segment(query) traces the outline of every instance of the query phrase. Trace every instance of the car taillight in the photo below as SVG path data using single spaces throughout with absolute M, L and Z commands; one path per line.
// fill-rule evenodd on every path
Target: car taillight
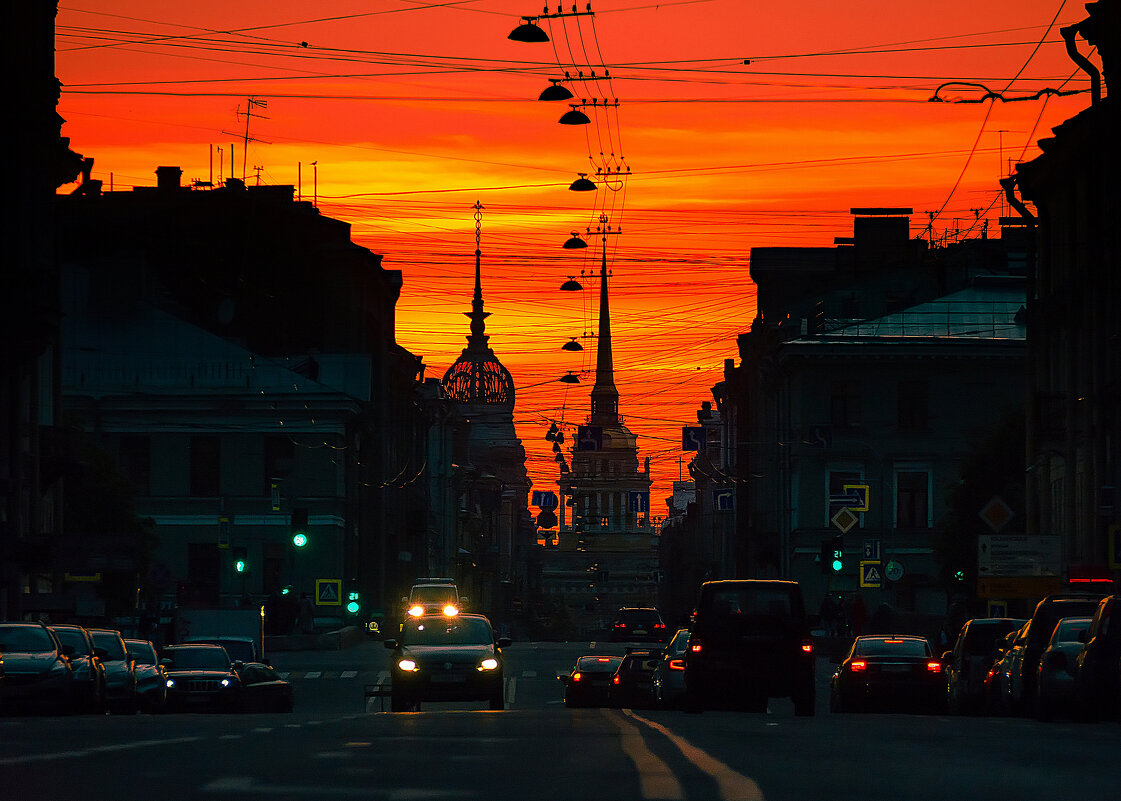
M 685 668 L 685 663 L 683 659 L 671 659 L 669 662 L 669 669 L 683 671 Z
M 666 624 L 662 623 L 655 623 L 653 627 L 653 628 L 658 629 L 664 629 Z
M 813 652 L 814 647 L 813 644 L 813 640 L 807 639 L 802 642 L 801 648 L 803 652 L 808 654 Z
M 689 650 L 694 653 L 698 653 L 702 651 L 702 643 L 698 640 L 691 640 L 689 646 Z
M 615 629 L 616 628 L 625 628 L 627 624 L 619 622 L 618 622 L 614 624 Z
M 860 672 L 865 670 L 866 666 L 866 662 L 863 660 L 853 660 L 849 666 L 851 672 Z
M 927 662 L 926 669 L 930 672 L 940 672 L 942 669 L 942 665 L 940 662 L 931 660 Z
M 581 673 L 577 672 L 572 675 L 572 681 L 575 682 L 579 682 L 581 681 L 583 677 Z
M 620 678 L 618 675 L 614 675 L 612 679 L 612 683 L 615 685 L 619 685 L 620 683 Z

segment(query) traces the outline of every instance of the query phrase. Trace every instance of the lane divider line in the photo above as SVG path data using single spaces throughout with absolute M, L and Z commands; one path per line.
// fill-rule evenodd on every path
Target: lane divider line
M 721 798 L 725 801 L 766 801 L 758 784 L 750 778 L 739 773 L 681 737 L 670 731 L 665 727 L 653 721 L 635 714 L 629 710 L 621 710 L 623 714 L 661 733 L 677 747 L 684 757 L 704 773 L 713 778 L 717 783 Z
M 621 745 L 624 752 L 634 765 L 639 777 L 642 799 L 656 799 L 667 801 L 684 801 L 685 797 L 683 788 L 667 764 L 649 750 L 639 729 L 621 718 L 618 713 L 605 711 L 603 714 L 619 729 Z
M 0 758 L 0 765 L 12 765 L 51 761 L 59 759 L 91 756 L 98 754 L 119 751 L 124 751 L 147 747 L 179 744 L 199 741 L 206 738 L 198 736 L 185 737 L 160 740 L 148 740 L 109 745 L 91 747 L 85 749 L 51 753 L 30 754 L 23 756 Z

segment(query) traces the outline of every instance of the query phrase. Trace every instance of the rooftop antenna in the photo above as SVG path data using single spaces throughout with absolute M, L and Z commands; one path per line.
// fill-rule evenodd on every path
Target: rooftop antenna
M 241 112 L 239 105 L 236 115 L 239 119 L 244 114 L 246 122 L 243 137 L 243 173 L 242 180 L 245 181 L 247 176 L 247 150 L 249 141 L 259 142 L 263 144 L 270 144 L 270 143 L 250 136 L 250 122 L 252 118 L 270 119 L 264 115 L 254 112 L 254 107 L 261 108 L 267 108 L 267 100 L 259 100 L 250 96 L 247 100 L 247 107 L 245 112 Z M 228 135 L 238 136 L 239 134 L 226 131 L 221 132 Z M 233 157 L 231 148 L 231 172 L 234 170 Z

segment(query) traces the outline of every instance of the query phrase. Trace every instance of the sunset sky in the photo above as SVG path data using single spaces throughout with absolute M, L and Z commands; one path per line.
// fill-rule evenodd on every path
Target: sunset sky
M 384 256 L 384 267 L 403 271 L 404 287 L 397 309 L 397 342 L 424 359 L 428 376 L 440 377 L 466 344 L 474 264 L 473 203 L 483 203 L 483 286 L 491 344 L 519 387 L 515 417 L 536 489 L 555 489 L 556 465 L 544 433 L 552 420 L 575 426 L 587 415 L 594 368 L 597 280 L 580 274 L 599 269 L 599 238 L 586 251 L 560 248 L 573 231 L 584 232 L 603 212 L 623 233 L 608 240 L 613 341 L 620 409 L 655 473 L 650 511 L 657 516 L 689 455 L 680 453 L 680 428 L 695 418 L 756 312 L 748 251 L 761 246 L 827 246 L 852 232 L 850 206 L 911 206 L 913 235 L 922 234 L 933 211 L 935 239 L 960 231 L 980 234 L 974 219 L 1004 215 L 997 182 L 1010 163 L 1037 155 L 1036 140 L 1090 103 L 1087 92 L 1028 100 L 1042 89 L 1085 90 L 1089 84 L 1066 56 L 1058 28 L 1086 18 L 1084 4 L 1042 0 L 753 3 L 746 0 L 609 0 L 592 3 L 594 14 L 540 20 L 551 43 L 521 43 L 506 38 L 522 17 L 542 14 L 541 0 L 321 0 L 315 4 L 288 0 L 61 0 L 56 31 L 56 73 L 64 85 L 59 109 L 74 150 L 96 159 L 93 176 L 117 190 L 155 183 L 156 165 L 179 165 L 186 180 L 210 178 L 210 145 L 215 147 L 213 177 L 243 177 L 266 184 L 298 184 L 325 214 L 351 223 L 353 240 Z M 981 84 L 1009 102 L 929 102 L 937 87 L 949 81 Z M 539 102 L 538 93 L 566 71 L 598 78 L 567 83 L 577 98 L 562 103 Z M 558 125 L 569 104 L 594 99 L 589 126 Z M 939 91 L 944 100 L 979 101 L 985 88 L 958 84 Z M 595 192 L 571 192 L 567 187 L 583 171 L 599 184 Z M 247 154 L 242 143 L 249 97 L 268 103 L 254 108 Z M 568 275 L 582 281 L 582 293 L 559 292 Z M 586 346 L 582 354 L 560 350 L 571 336 Z M 568 370 L 581 373 L 579 386 L 556 382 Z M 596 180 L 596 165 L 624 174 Z

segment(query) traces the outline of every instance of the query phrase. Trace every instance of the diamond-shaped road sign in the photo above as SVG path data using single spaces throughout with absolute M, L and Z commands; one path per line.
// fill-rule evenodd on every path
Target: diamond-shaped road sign
M 859 522 L 859 517 L 847 507 L 843 507 L 832 516 L 831 521 L 842 533 L 846 533 Z

